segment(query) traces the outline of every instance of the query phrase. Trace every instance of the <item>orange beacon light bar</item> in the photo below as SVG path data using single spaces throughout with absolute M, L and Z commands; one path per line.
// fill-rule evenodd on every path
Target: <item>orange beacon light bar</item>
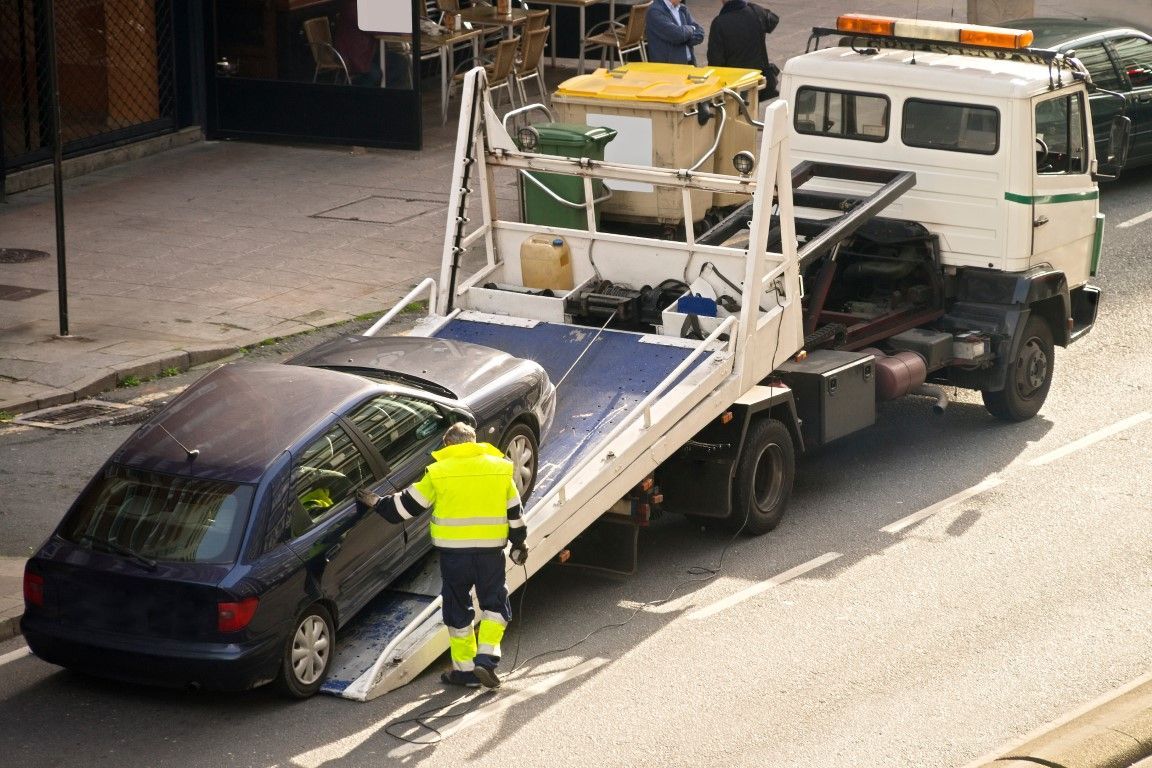
M 927 21 L 861 14 L 844 14 L 837 18 L 836 29 L 840 32 L 879 36 L 919 39 L 1010 49 L 1026 48 L 1033 42 L 1034 36 L 1031 31 L 996 27 Z

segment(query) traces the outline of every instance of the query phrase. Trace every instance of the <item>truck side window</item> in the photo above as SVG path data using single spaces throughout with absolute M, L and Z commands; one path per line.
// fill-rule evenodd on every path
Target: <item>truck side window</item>
M 1080 93 L 1049 99 L 1037 103 L 1035 111 L 1036 157 L 1036 171 L 1040 174 L 1075 174 L 1087 172 L 1087 154 L 1085 148 L 1085 111 Z
M 805 87 L 797 91 L 794 126 L 797 133 L 878 142 L 883 142 L 888 138 L 890 106 L 887 96 Z
M 999 112 L 992 107 L 917 99 L 908 99 L 904 106 L 902 128 L 902 140 L 905 145 L 912 147 L 983 154 L 996 154 L 999 144 Z

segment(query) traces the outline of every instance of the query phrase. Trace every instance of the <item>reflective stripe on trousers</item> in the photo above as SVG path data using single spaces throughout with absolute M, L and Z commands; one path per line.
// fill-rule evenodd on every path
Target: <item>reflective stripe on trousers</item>
M 474 668 L 474 660 L 477 654 L 477 641 L 472 626 L 462 628 L 448 627 L 450 639 L 450 653 L 453 669 L 464 672 L 471 672 Z

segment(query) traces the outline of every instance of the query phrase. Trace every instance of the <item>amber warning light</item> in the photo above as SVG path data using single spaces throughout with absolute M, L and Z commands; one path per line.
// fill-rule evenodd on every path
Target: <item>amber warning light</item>
M 971 25 L 948 22 L 939 22 L 860 14 L 844 14 L 837 18 L 836 30 L 840 32 L 958 43 L 1008 49 L 1027 48 L 1034 40 L 1032 31 L 987 26 Z

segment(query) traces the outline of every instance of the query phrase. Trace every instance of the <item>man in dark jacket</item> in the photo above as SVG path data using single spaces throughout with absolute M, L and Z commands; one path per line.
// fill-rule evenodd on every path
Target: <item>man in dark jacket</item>
M 777 95 L 777 70 L 769 61 L 765 37 L 774 30 L 779 20 L 778 16 L 771 11 L 746 0 L 727 0 L 711 24 L 708 37 L 707 58 L 709 66 L 736 67 L 761 70 L 767 80 L 766 91 L 769 96 Z
M 681 0 L 653 0 L 645 15 L 645 32 L 647 40 L 647 59 L 651 62 L 686 64 L 696 65 L 696 60 L 693 48 L 704 40 L 704 31 L 701 25 L 697 23 Z

